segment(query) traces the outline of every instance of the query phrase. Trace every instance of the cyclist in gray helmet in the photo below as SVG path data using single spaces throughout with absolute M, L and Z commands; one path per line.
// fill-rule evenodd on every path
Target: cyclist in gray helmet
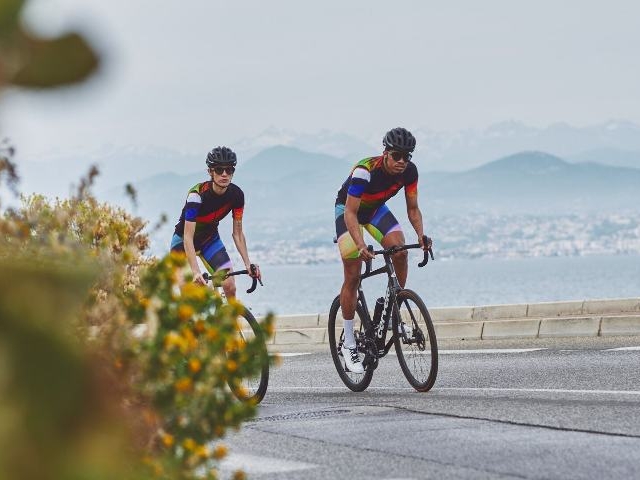
M 416 144 L 415 137 L 405 128 L 398 127 L 387 132 L 383 138 L 384 150 L 381 155 L 363 159 L 354 166 L 339 191 L 335 203 L 335 223 L 338 244 L 343 263 L 344 279 L 340 295 L 345 337 L 342 352 L 347 368 L 354 373 L 364 372 L 356 347 L 353 324 L 362 262 L 374 257 L 368 250 L 363 235 L 363 229 L 367 230 L 375 240 L 385 248 L 406 243 L 399 222 L 384 203 L 404 188 L 408 218 L 416 233 L 420 244 L 425 251 L 431 244 L 425 244 L 422 217 L 418 204 L 417 186 L 418 182 L 418 172 L 416 166 L 411 160 Z M 407 251 L 395 253 L 392 259 L 399 283 L 403 288 L 406 282 L 408 269 Z
M 247 270 L 252 271 L 242 224 L 243 213 L 245 201 L 243 192 L 238 186 L 231 182 L 237 162 L 236 154 L 228 147 L 220 146 L 213 149 L 207 154 L 206 161 L 210 180 L 196 184 L 189 191 L 171 242 L 171 250 L 185 252 L 196 283 L 207 284 L 197 262 L 197 255 L 210 274 L 220 270 L 232 270 L 232 262 L 219 235 L 218 228 L 219 222 L 231 212 L 233 217 L 232 238 Z M 235 298 L 236 290 L 234 277 L 229 277 L 223 281 L 222 286 L 227 298 Z M 260 268 L 256 265 L 254 273 L 250 273 L 252 277 L 261 278 Z

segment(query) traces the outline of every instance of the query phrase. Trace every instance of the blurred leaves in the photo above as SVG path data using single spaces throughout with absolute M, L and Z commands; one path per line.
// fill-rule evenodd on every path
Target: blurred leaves
M 19 178 L 16 165 L 11 161 L 15 151 L 14 147 L 10 145 L 7 139 L 3 139 L 0 143 L 0 187 L 4 181 L 14 194 L 18 193 L 16 187 L 19 181 Z
M 29 88 L 45 88 L 71 84 L 83 81 L 96 70 L 99 64 L 99 58 L 96 52 L 80 34 L 75 32 L 68 32 L 56 38 L 41 38 L 25 30 L 20 21 L 20 14 L 25 2 L 21 0 L 0 0 L 0 87 L 4 85 L 12 85 Z

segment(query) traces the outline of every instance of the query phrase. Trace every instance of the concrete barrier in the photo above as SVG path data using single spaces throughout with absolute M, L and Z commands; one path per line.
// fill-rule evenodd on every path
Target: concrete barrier
M 629 298 L 625 299 L 612 299 L 499 305 L 450 307 L 429 309 L 435 326 L 437 337 L 441 339 L 493 339 L 516 338 L 536 338 L 589 336 L 640 335 L 640 298 Z M 329 342 L 326 332 L 328 313 L 278 316 L 276 320 L 276 333 L 273 341 L 274 345 L 297 345 L 320 344 Z
M 602 317 L 600 335 L 604 336 L 627 335 L 640 335 L 640 315 L 633 316 L 629 315 L 624 316 L 616 316 Z
M 597 317 L 556 318 L 550 318 L 542 319 L 540 323 L 539 338 L 552 337 L 583 336 L 598 336 L 600 328 L 601 317 Z

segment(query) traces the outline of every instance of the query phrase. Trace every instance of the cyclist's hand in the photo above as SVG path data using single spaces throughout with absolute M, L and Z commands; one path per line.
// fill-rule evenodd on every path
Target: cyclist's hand
M 246 268 L 252 278 L 256 278 L 261 281 L 261 272 L 258 264 L 251 264 L 250 266 Z
M 372 251 L 368 250 L 366 246 L 358 249 L 359 256 L 357 257 L 365 261 L 372 260 L 376 257 L 375 256 Z
M 194 276 L 193 282 L 197 284 L 204 285 L 208 284 L 201 272 L 197 272 Z
M 424 251 L 427 251 L 432 248 L 433 243 L 431 238 L 426 236 L 423 236 L 418 238 L 419 243 Z

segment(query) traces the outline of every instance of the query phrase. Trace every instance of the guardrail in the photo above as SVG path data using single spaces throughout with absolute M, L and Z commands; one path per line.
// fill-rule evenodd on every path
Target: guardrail
M 627 298 L 625 299 L 614 299 L 499 305 L 433 308 L 429 310 L 435 325 L 437 335 L 439 339 L 465 339 L 470 340 L 516 338 L 541 338 L 550 337 L 640 335 L 640 298 Z M 315 344 L 328 343 L 327 324 L 328 314 L 279 315 L 276 320 L 276 330 L 272 343 L 276 345 Z

